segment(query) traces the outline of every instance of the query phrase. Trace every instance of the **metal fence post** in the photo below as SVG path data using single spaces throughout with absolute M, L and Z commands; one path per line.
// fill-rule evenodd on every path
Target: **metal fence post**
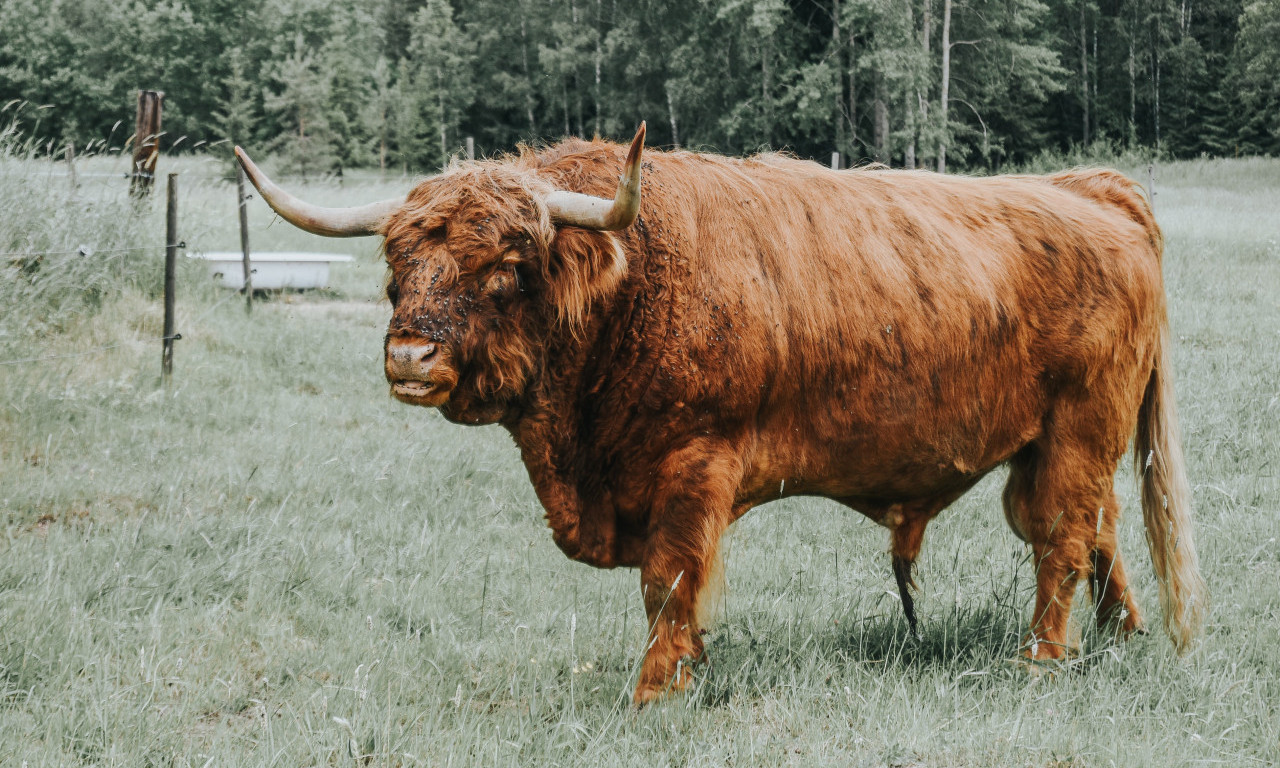
M 251 313 L 252 305 L 252 274 L 247 213 L 247 204 L 248 196 L 245 189 L 245 174 L 242 166 L 236 162 L 238 205 L 241 249 L 243 257 L 243 290 L 246 302 L 245 307 L 247 313 Z
M 168 385 L 171 380 L 173 356 L 173 342 L 177 337 L 174 333 L 175 283 L 176 257 L 178 246 L 177 223 L 177 174 L 171 172 L 168 176 L 167 197 L 164 296 L 163 345 L 162 358 L 162 383 Z

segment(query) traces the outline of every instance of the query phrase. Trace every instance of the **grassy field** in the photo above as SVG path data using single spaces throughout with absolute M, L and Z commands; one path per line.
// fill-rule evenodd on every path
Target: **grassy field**
M 98 255 L 9 263 L 1 290 L 0 359 L 49 358 L 0 368 L 0 765 L 239 766 L 264 765 L 1128 766 L 1275 765 L 1280 754 L 1280 226 L 1280 160 L 1192 162 L 1160 167 L 1155 207 L 1168 239 L 1166 262 L 1182 415 L 1203 565 L 1214 603 L 1203 645 L 1181 660 L 1158 631 L 1120 646 L 1086 628 L 1081 659 L 1049 678 L 1012 663 L 1029 618 L 1033 577 L 1027 549 L 1007 530 L 999 504 L 1002 473 L 995 473 L 931 525 L 920 567 L 923 641 L 910 638 L 897 603 L 882 529 L 824 500 L 786 500 L 755 511 L 729 532 L 723 619 L 707 638 L 713 665 L 691 694 L 636 712 L 627 706 L 643 642 L 644 620 L 635 572 L 601 572 L 565 559 L 554 546 L 512 441 L 498 427 L 462 428 L 388 398 L 379 357 L 389 306 L 377 301 L 383 272 L 373 240 L 318 240 L 275 222 L 253 201 L 254 245 L 355 254 L 326 293 L 276 295 L 246 316 L 238 296 L 227 302 L 191 264 L 182 268 L 173 389 L 159 388 L 158 250 L 128 253 L 105 267 L 106 249 L 162 242 L 161 200 L 132 211 L 120 177 L 87 175 L 73 196 L 51 165 L 0 156 L 0 250 L 68 249 L 95 237 Z M 233 189 L 209 160 L 182 163 L 182 237 L 192 249 L 236 249 Z M 1150 624 L 1160 615 L 1131 477 L 1122 473 L 1122 545 Z M 364 202 L 402 191 L 404 181 L 367 178 L 303 188 L 317 202 Z M 115 173 L 119 162 L 104 156 L 81 170 Z M 89 299 L 75 268 L 104 285 Z M 28 291 L 22 268 L 50 277 Z

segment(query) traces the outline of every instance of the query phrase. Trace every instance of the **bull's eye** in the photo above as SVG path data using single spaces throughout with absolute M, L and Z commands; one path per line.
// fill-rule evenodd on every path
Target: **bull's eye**
M 508 301 L 514 298 L 520 290 L 517 275 L 513 267 L 504 267 L 499 269 L 490 276 L 485 285 L 485 292 L 499 301 Z
M 531 276 L 530 267 L 523 263 L 517 263 L 513 268 L 514 277 L 519 291 L 523 293 L 531 289 L 533 284 Z
M 399 286 L 393 277 L 388 279 L 386 287 L 386 295 L 391 304 L 394 306 L 398 303 L 399 295 Z

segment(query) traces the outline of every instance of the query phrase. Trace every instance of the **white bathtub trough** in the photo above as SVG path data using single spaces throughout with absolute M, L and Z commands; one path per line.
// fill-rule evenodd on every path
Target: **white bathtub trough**
M 353 257 L 339 254 L 302 252 L 252 252 L 250 265 L 252 272 L 252 287 L 256 290 L 325 288 L 328 284 L 330 263 L 353 261 Z M 243 258 L 241 252 L 208 252 L 190 254 L 191 258 L 204 261 L 211 274 L 224 287 L 241 291 L 244 285 Z

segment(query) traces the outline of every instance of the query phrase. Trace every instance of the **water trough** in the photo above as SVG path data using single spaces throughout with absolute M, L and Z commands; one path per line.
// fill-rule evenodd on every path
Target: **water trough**
M 252 287 L 257 290 L 304 289 L 325 288 L 328 284 L 330 263 L 353 261 L 353 257 L 339 254 L 308 252 L 253 252 L 251 256 Z M 243 258 L 241 252 L 206 252 L 190 254 L 190 258 L 204 261 L 212 277 L 227 289 L 242 290 L 244 285 Z

